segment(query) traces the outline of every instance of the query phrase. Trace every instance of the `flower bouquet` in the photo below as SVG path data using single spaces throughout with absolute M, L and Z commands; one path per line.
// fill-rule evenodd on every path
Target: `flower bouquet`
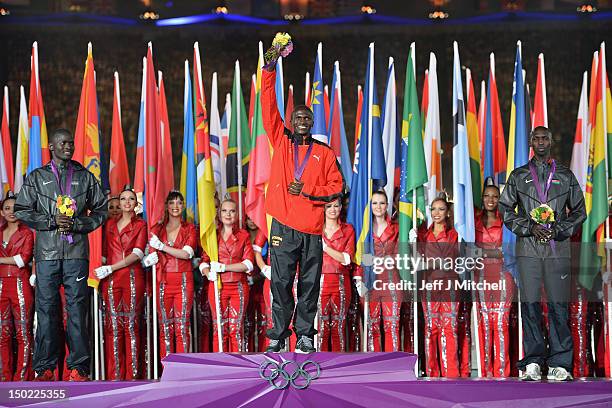
M 531 210 L 530 215 L 532 220 L 538 224 L 543 225 L 547 228 L 550 228 L 550 225 L 555 222 L 554 210 L 546 204 L 541 204 L 541 205 Z M 545 243 L 544 241 L 540 243 Z
M 58 195 L 56 202 L 56 208 L 60 214 L 70 217 L 73 217 L 77 209 L 76 202 L 73 198 L 67 195 Z M 66 240 L 68 243 L 73 244 L 73 239 L 72 234 L 65 230 L 59 229 L 62 235 L 62 239 Z
M 264 68 L 269 68 L 274 65 L 280 56 L 285 57 L 291 53 L 293 49 L 293 45 L 291 37 L 288 33 L 284 33 L 278 32 L 275 36 L 272 42 L 272 46 L 265 52 L 264 57 Z

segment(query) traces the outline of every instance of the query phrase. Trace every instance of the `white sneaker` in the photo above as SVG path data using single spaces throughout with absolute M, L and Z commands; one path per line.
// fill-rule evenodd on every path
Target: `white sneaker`
M 547 374 L 547 379 L 551 381 L 572 381 L 573 379 L 572 375 L 564 368 L 562 367 L 549 367 L 548 376 Z
M 531 363 L 527 365 L 525 370 L 520 377 L 521 382 L 522 381 L 540 381 L 541 379 L 541 371 L 540 366 L 536 363 Z

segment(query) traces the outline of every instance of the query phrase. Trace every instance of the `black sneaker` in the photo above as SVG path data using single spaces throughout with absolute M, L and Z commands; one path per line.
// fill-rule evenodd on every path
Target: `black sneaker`
M 295 350 L 296 353 L 305 354 L 316 352 L 316 350 L 314 346 L 313 341 L 310 337 L 306 336 L 301 336 L 298 340 Z
M 285 347 L 285 339 L 275 340 L 277 339 L 270 339 L 268 349 L 267 347 L 266 352 L 270 352 L 277 353 L 281 352 Z

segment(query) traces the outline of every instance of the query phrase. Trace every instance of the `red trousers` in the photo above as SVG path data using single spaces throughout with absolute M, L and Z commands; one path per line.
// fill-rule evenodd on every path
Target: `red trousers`
M 487 265 L 484 274 L 477 276 L 478 281 L 491 282 L 499 282 L 502 278 L 505 283 L 505 290 L 488 291 L 484 290 L 477 292 L 478 302 L 474 305 L 477 307 L 481 372 L 483 377 L 510 377 L 513 361 L 510 356 L 511 337 L 510 332 L 510 314 L 514 297 L 516 290 L 512 276 L 508 273 L 501 273 L 501 265 Z
M 222 284 L 219 296 L 220 309 L 223 352 L 242 352 L 244 349 L 244 321 L 249 298 L 249 290 L 247 282 L 226 282 Z M 213 351 L 218 353 L 219 349 L 217 325 L 218 323 L 216 309 L 214 284 L 210 281 L 208 291 L 208 296 L 212 311 L 213 331 Z
M 413 352 L 413 333 L 414 311 L 414 304 L 412 300 L 414 296 L 412 292 L 407 292 L 405 295 L 407 296 L 402 303 L 401 308 L 401 324 L 403 335 L 403 351 L 408 352 Z
M 0 334 L 0 381 L 23 381 L 32 379 L 31 361 L 33 348 L 32 333 L 32 326 L 34 307 L 34 299 L 32 289 L 27 278 L 15 277 L 0 278 L 0 317 L 1 321 Z M 13 336 L 15 337 L 17 354 L 15 362 L 13 342 Z
M 189 352 L 190 340 L 190 320 L 193 303 L 194 292 L 192 270 L 180 273 L 165 273 L 165 282 L 161 282 L 158 289 L 158 303 L 159 325 L 160 347 L 160 357 L 163 358 L 170 353 L 184 353 Z
M 198 348 L 195 352 L 211 352 L 211 337 L 210 333 L 212 324 L 212 314 L 210 305 L 208 299 L 208 287 L 209 285 L 207 280 L 205 280 L 201 288 L 197 291 L 195 296 L 197 319 L 198 339 L 197 337 Z
M 400 343 L 400 315 L 401 303 L 400 294 L 392 291 L 381 294 L 376 294 L 369 299 L 368 338 L 368 351 L 373 351 L 377 352 L 382 351 L 399 351 L 401 346 Z M 384 334 L 381 342 L 381 319 Z
M 586 377 L 592 375 L 592 358 L 590 348 L 590 343 L 588 311 L 589 304 L 587 298 L 587 294 L 585 288 L 576 287 L 576 299 L 569 304 L 569 323 L 573 341 L 574 348 L 573 361 L 573 377 Z
M 144 357 L 141 340 L 141 324 L 143 319 L 145 286 L 144 275 L 142 271 L 132 269 L 128 271 L 123 271 L 117 275 L 113 274 L 101 282 L 101 289 L 104 308 L 104 329 L 106 369 L 106 380 L 124 380 L 143 379 L 140 362 Z
M 345 331 L 346 325 L 346 319 L 351 298 L 351 284 L 349 274 L 336 274 L 328 273 L 321 276 L 321 287 L 318 306 L 318 351 L 323 351 L 342 352 L 346 351 Z
M 423 293 L 422 305 L 424 316 L 424 353 L 426 357 L 426 372 L 428 377 L 446 377 L 455 378 L 460 377 L 459 352 L 460 345 L 459 341 L 458 318 L 461 304 L 458 298 L 448 301 L 443 301 L 439 299 L 432 299 L 430 291 Z M 442 287 L 446 288 L 446 281 Z

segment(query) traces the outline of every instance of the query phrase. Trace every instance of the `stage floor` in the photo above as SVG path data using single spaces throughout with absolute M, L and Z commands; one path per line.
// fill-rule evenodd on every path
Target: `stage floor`
M 433 407 L 612 407 L 612 381 L 601 379 L 580 379 L 569 383 L 535 382 L 521 382 L 516 379 L 495 380 L 491 379 L 415 379 L 413 372 L 416 356 L 405 353 L 317 353 L 305 355 L 291 353 L 273 354 L 233 354 L 218 353 L 171 355 L 164 360 L 165 370 L 160 381 L 108 382 L 69 383 L 65 382 L 37 383 L 0 383 L 0 405 L 10 407 L 27 406 L 77 407 L 84 408 L 111 407 L 279 407 Z M 320 367 L 320 375 L 316 379 L 316 366 L 309 362 L 303 369 L 313 377 L 307 389 L 297 389 L 290 385 L 283 390 L 275 389 L 260 375 L 261 363 L 277 362 L 279 368 L 285 361 L 288 374 L 308 360 L 315 362 Z M 53 399 L 53 391 L 63 391 L 65 399 Z M 268 378 L 276 366 L 269 366 L 263 372 Z

